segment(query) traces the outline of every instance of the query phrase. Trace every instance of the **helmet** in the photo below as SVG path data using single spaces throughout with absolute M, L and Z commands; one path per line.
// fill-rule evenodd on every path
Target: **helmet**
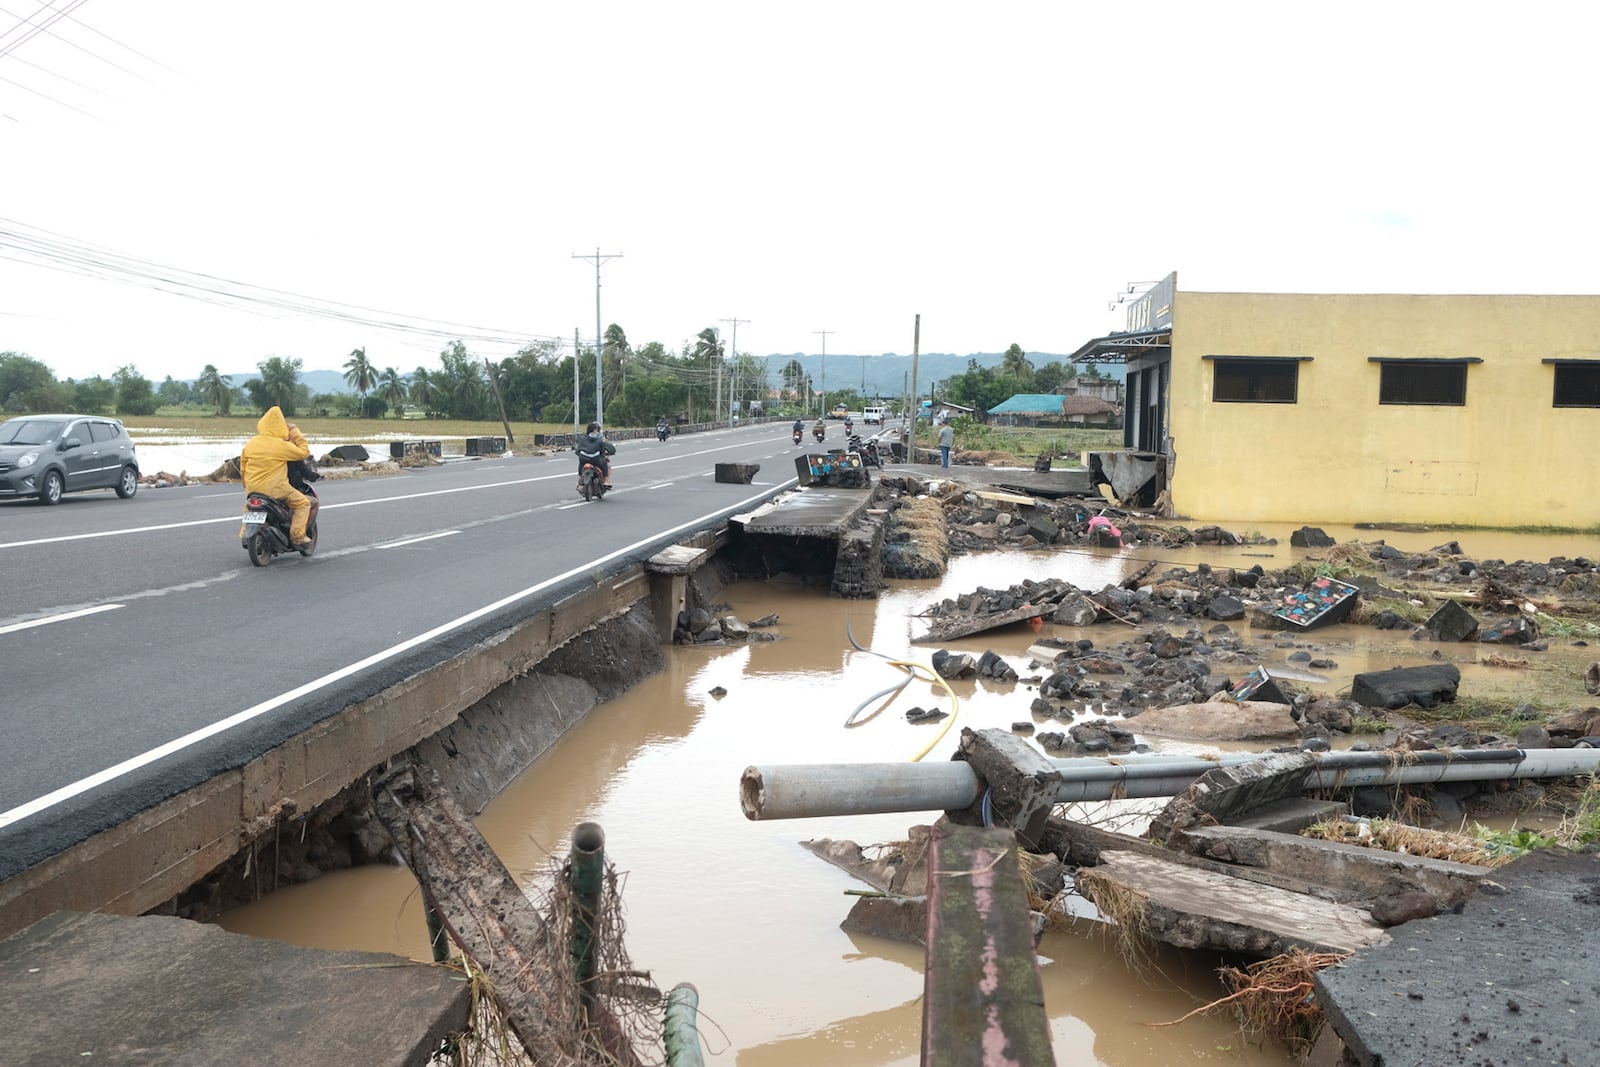
M 601 425 L 597 422 L 590 422 L 586 428 L 586 433 L 593 433 L 601 431 Z

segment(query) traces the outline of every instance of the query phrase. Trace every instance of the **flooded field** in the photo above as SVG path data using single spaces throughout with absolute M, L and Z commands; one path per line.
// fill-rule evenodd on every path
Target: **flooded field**
M 698 986 L 707 1054 L 748 1067 L 797 1067 L 819 1063 L 892 1067 L 918 1063 L 922 950 L 848 935 L 838 929 L 860 884 L 800 846 L 805 838 L 848 838 L 864 844 L 902 839 L 916 816 L 879 816 L 753 823 L 742 817 L 738 800 L 738 776 L 748 764 L 885 761 L 948 759 L 961 727 L 1006 727 L 1030 719 L 1031 690 L 1025 683 L 953 682 L 960 702 L 953 721 L 910 726 L 903 713 L 916 705 L 953 710 L 933 686 L 914 682 L 891 706 L 844 723 L 868 696 L 897 683 L 903 675 L 880 656 L 926 663 L 934 648 L 910 644 L 930 603 L 980 585 L 1004 587 L 1026 578 L 1061 577 L 1092 590 L 1119 580 L 1153 555 L 1133 550 L 1005 553 L 959 557 L 943 581 L 897 583 L 878 601 L 844 601 L 792 585 L 743 583 L 728 589 L 725 599 L 742 619 L 778 612 L 777 643 L 668 649 L 668 669 L 593 713 L 492 804 L 478 824 L 509 869 L 532 884 L 543 878 L 550 856 L 564 856 L 572 826 L 590 819 L 605 827 L 609 858 L 624 872 L 629 952 L 662 988 L 687 980 Z M 1040 946 L 1041 970 L 1058 1063 L 1124 1066 L 1292 1063 L 1287 1051 L 1242 1039 L 1226 1014 L 1159 1027 L 1222 995 L 1213 955 L 1158 951 L 1143 969 L 1129 969 L 1099 925 L 1083 919 L 1053 927 Z M 314 946 L 392 951 L 427 959 L 426 934 L 413 878 L 401 868 L 371 868 L 332 874 L 228 915 L 227 928 Z M 1463 668 L 1462 693 L 1491 689 L 1513 698 L 1524 681 L 1478 663 L 1480 646 L 1420 644 L 1376 629 L 1341 626 L 1299 637 L 1339 664 L 1321 690 L 1339 693 L 1357 670 L 1425 661 L 1437 649 Z M 1476 555 L 1538 559 L 1585 552 L 1573 539 L 1471 534 L 1457 538 Z M 1276 547 L 1182 549 L 1159 556 L 1170 563 L 1278 567 L 1294 558 L 1283 529 Z M 1018 625 L 948 645 L 976 653 L 992 648 L 1027 677 L 1025 650 L 1036 635 Z M 1584 702 L 1580 673 L 1595 650 L 1553 644 L 1539 665 L 1574 678 L 1572 704 Z M 1387 539 L 1407 551 L 1431 547 L 1451 536 L 1328 529 L 1335 538 Z M 1106 625 L 1075 632 L 1047 625 L 1046 631 L 1112 645 L 1132 631 Z M 1271 664 L 1286 662 L 1280 635 L 1252 632 L 1235 623 Z M 1157 749 L 1191 751 L 1201 747 L 1154 741 Z

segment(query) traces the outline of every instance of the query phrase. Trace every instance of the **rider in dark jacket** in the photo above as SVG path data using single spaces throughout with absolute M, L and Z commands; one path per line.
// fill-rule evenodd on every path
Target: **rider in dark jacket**
M 607 488 L 612 488 L 611 481 L 609 456 L 615 453 L 615 445 L 605 439 L 600 423 L 590 422 L 586 429 L 586 433 L 578 438 L 574 446 L 574 451 L 578 454 L 580 475 L 584 462 L 593 462 L 600 468 Z

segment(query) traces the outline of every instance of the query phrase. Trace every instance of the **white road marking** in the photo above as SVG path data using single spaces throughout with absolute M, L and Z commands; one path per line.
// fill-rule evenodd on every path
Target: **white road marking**
M 413 637 L 202 728 L 189 733 L 0 814 L 0 829 L 19 821 L 227 731 L 417 647 L 426 645 L 475 621 L 576 576 L 592 573 L 594 569 L 665 537 L 701 526 L 708 516 L 702 515 L 562 572 Z M 767 491 L 755 494 L 729 508 L 718 508 L 715 513 L 737 514 L 739 509 L 768 497 Z
M 115 530 L 106 530 L 13 542 L 0 542 L 0 550 L 154 532 L 223 523 L 238 523 L 238 513 L 221 517 Z M 568 476 L 564 474 L 551 474 L 468 486 L 463 486 L 356 501 L 336 502 L 322 502 L 319 507 L 322 511 L 414 500 L 426 497 L 501 488 L 533 483 Z M 618 468 L 630 470 L 646 465 L 719 452 L 738 445 L 723 445 L 688 453 L 681 453 L 667 458 L 630 461 Z M 551 458 L 561 460 L 559 455 Z
M 119 604 L 107 604 L 59 614 L 47 617 L 0 627 L 0 636 L 23 630 L 74 619 L 90 615 L 118 609 L 125 605 Z
M 460 530 L 452 529 L 411 538 L 404 540 L 377 545 L 373 547 L 379 550 L 396 548 L 453 535 L 460 533 Z

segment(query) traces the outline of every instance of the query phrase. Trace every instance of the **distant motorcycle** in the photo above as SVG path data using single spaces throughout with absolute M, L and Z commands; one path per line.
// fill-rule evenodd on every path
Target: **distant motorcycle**
M 860 436 L 852 434 L 848 440 L 848 450 L 859 455 L 863 466 L 871 466 L 883 469 L 877 441 L 875 437 L 864 442 Z
M 802 439 L 802 430 L 798 428 L 795 428 L 792 433 L 792 438 L 794 446 L 800 446 Z
M 307 558 L 314 553 L 318 541 L 317 522 L 319 501 L 311 483 L 322 477 L 312 461 L 308 459 L 288 464 L 288 475 L 291 485 L 311 499 L 311 511 L 306 530 L 310 544 L 297 548 L 291 544 L 292 509 L 284 501 L 257 493 L 248 493 L 240 533 L 241 542 L 253 566 L 264 567 L 276 556 L 296 552 Z
M 604 473 L 595 458 L 580 453 L 581 465 L 579 475 L 579 490 L 584 500 L 601 500 L 607 490 Z
M 658 441 L 667 441 L 670 431 L 668 424 L 664 422 L 659 422 L 656 426 L 656 434 Z
M 819 422 L 812 430 L 813 436 L 816 442 L 820 442 L 824 441 L 825 435 L 825 427 Z

